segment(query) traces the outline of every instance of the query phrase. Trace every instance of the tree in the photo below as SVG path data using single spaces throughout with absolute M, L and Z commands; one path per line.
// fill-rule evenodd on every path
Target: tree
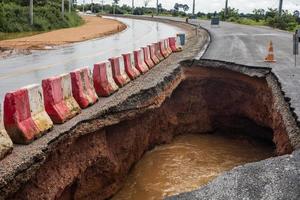
M 64 0 L 62 0 L 61 7 L 61 12 L 63 19 L 64 17 Z
M 239 10 L 234 8 L 228 7 L 227 11 L 227 15 L 225 17 L 225 9 L 222 9 L 222 10 L 219 14 L 222 20 L 225 20 L 229 18 L 234 18 L 238 19 L 239 17 Z
M 179 11 L 180 5 L 181 4 L 175 3 L 174 8 L 175 11 Z
M 158 13 L 161 13 L 163 8 L 162 9 L 162 4 L 160 2 L 157 7 L 158 11 Z
M 29 11 L 30 21 L 30 25 L 33 25 L 33 0 L 30 0 L 30 7 Z
M 254 9 L 253 12 L 254 16 L 254 20 L 258 22 L 260 20 L 264 19 L 265 15 L 265 10 L 263 9 Z
M 277 9 L 269 8 L 268 9 L 265 14 L 265 18 L 267 19 L 268 17 L 273 18 L 277 15 L 279 14 L 277 13 L 279 13 Z
M 144 5 L 146 9 L 151 0 L 144 0 Z
M 119 0 L 113 0 L 113 13 L 115 16 L 115 8 L 117 4 L 118 6 Z
M 182 8 L 184 12 L 188 11 L 189 10 L 189 6 L 187 4 L 183 4 L 185 5 L 182 5 Z

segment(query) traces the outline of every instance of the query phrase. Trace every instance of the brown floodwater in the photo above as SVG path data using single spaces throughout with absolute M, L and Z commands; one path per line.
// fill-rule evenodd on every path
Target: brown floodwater
M 202 135 L 189 134 L 176 137 L 170 144 L 160 146 L 146 153 L 143 157 L 132 169 L 123 187 L 111 200 L 158 200 L 168 196 L 193 190 L 207 183 L 223 172 L 239 165 L 264 159 L 273 156 L 273 146 L 251 139 L 230 137 L 217 134 L 208 134 Z

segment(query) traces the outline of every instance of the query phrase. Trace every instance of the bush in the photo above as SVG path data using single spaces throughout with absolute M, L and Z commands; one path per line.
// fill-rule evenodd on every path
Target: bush
M 143 9 L 139 7 L 137 8 L 135 8 L 133 14 L 134 15 L 144 15 L 144 9 Z
M 290 14 L 285 13 L 281 15 L 283 16 L 276 15 L 275 17 L 268 17 L 266 20 L 266 24 L 271 27 L 280 29 L 284 30 L 293 31 L 297 26 L 297 22 L 295 17 Z
M 33 20 L 34 24 L 31 27 L 29 20 L 29 6 L 23 6 L 13 3 L 6 3 L 4 4 L 0 4 L 0 32 L 13 32 L 36 31 L 46 31 L 55 29 L 62 28 L 77 26 L 83 23 L 83 21 L 80 16 L 79 16 L 74 12 L 65 14 L 64 19 L 61 14 L 60 5 L 52 3 L 41 6 L 34 7 L 34 16 Z

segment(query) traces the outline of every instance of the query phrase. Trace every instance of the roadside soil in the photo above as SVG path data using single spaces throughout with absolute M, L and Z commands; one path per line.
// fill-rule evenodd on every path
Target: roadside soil
M 126 25 L 116 20 L 111 19 L 107 19 L 93 16 L 82 16 L 85 22 L 82 26 L 71 28 L 61 29 L 48 32 L 26 37 L 14 39 L 0 41 L 0 57 L 6 56 L 16 51 L 20 51 L 24 53 L 29 52 L 31 50 L 35 50 L 48 49 L 54 46 L 83 41 L 91 39 L 105 36 L 113 34 L 121 31 L 126 29 Z

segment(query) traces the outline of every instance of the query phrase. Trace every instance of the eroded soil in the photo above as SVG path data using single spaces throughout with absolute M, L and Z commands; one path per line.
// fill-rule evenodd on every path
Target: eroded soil
M 242 133 L 246 135 L 264 140 L 270 143 L 274 142 L 277 154 L 291 153 L 292 149 L 281 114 L 275 106 L 275 98 L 271 88 L 264 75 L 260 77 L 253 77 L 229 70 L 197 66 L 186 67 L 178 73 L 175 79 L 169 83 L 165 90 L 157 96 L 153 96 L 147 103 L 149 109 L 145 110 L 141 109 L 124 110 L 114 114 L 105 116 L 101 121 L 116 121 L 122 117 L 125 119 L 114 125 L 109 125 L 94 132 L 77 137 L 71 137 L 59 143 L 54 151 L 50 153 L 45 162 L 37 171 L 35 175 L 11 198 L 14 199 L 106 199 L 113 196 L 122 186 L 130 170 L 141 158 L 146 151 L 153 148 L 154 146 L 171 142 L 174 136 L 187 133 L 194 133 L 198 134 L 212 132 L 216 130 L 223 132 L 229 131 L 238 134 Z

